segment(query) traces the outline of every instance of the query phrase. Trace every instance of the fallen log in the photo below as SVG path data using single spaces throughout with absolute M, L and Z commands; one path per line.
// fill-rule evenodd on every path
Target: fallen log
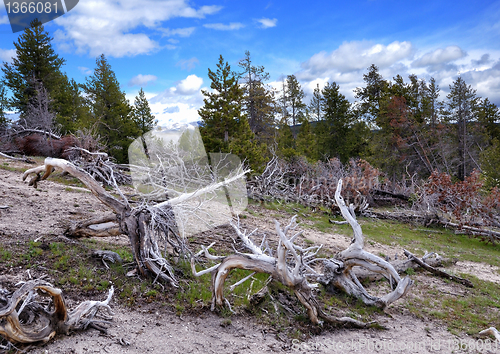
M 0 156 L 2 157 L 16 161 L 19 161 L 31 164 L 33 164 L 36 162 L 26 157 L 21 158 L 17 158 L 6 154 L 1 152 L 0 151 Z
M 404 254 L 411 260 L 415 262 L 420 266 L 426 270 L 438 276 L 449 279 L 462 284 L 468 287 L 472 288 L 474 287 L 472 283 L 472 282 L 467 279 L 462 278 L 452 275 L 441 270 L 435 268 L 427 264 L 421 260 L 419 259 L 410 252 L 406 250 L 404 250 Z
M 98 217 L 92 219 L 79 222 L 70 226 L 65 230 L 64 235 L 68 237 L 74 238 L 87 237 L 101 237 L 116 236 L 121 234 L 119 227 L 117 218 L 116 214 L 107 215 Z M 96 225 L 107 223 L 111 223 L 112 222 L 117 224 L 113 227 L 109 227 L 101 230 L 92 229 L 91 226 Z

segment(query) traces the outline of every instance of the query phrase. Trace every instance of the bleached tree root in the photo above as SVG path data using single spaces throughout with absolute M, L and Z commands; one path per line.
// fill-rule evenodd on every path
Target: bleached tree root
M 330 260 L 326 261 L 323 276 L 319 277 L 317 281 L 328 288 L 333 287 L 340 289 L 353 296 L 360 299 L 367 305 L 384 308 L 405 295 L 409 290 L 413 283 L 409 277 L 401 278 L 393 266 L 388 262 L 383 259 L 364 250 L 364 237 L 360 226 L 357 221 L 352 207 L 348 208 L 340 193 L 342 188 L 342 180 L 339 180 L 335 196 L 336 201 L 344 218 L 351 226 L 354 232 L 354 237 L 350 246 Z M 393 291 L 382 297 L 376 297 L 369 294 L 362 285 L 353 269 L 355 267 L 363 268 L 370 272 L 380 274 L 390 281 Z
M 103 332 L 107 329 L 101 325 L 112 319 L 113 313 L 108 305 L 114 293 L 113 286 L 109 291 L 107 299 L 103 301 L 86 301 L 82 303 L 72 311 L 67 310 L 61 290 L 42 280 L 30 280 L 23 285 L 9 297 L 0 298 L 0 335 L 10 342 L 15 343 L 24 343 L 47 342 L 57 334 L 68 334 L 73 331 L 86 329 L 91 326 Z M 52 297 L 51 305 L 45 308 L 39 303 L 34 300 L 38 294 Z M 104 320 L 96 319 L 99 309 L 104 309 L 107 314 L 99 314 Z M 22 306 L 17 307 L 22 300 Z
M 217 306 L 224 306 L 225 302 L 223 291 L 225 281 L 230 272 L 235 268 L 270 274 L 273 279 L 292 289 L 297 298 L 306 309 L 311 322 L 317 324 L 322 319 L 332 323 L 364 328 L 373 325 L 373 323 L 365 323 L 344 317 L 340 318 L 333 317 L 323 312 L 316 299 L 313 292 L 315 285 L 309 283 L 308 279 L 313 279 L 327 286 L 334 286 L 362 300 L 365 304 L 384 308 L 406 294 L 414 282 L 408 277 L 402 279 L 391 264 L 380 258 L 362 249 L 364 240 L 361 229 L 352 212 L 347 207 L 340 194 L 342 183 L 340 179 L 337 189 L 336 201 L 344 217 L 350 224 L 354 231 L 354 240 L 348 248 L 331 260 L 317 259 L 316 255 L 322 246 L 315 246 L 304 249 L 294 244 L 294 240 L 301 232 L 296 233 L 292 236 L 288 236 L 289 231 L 293 230 L 297 227 L 295 215 L 287 226 L 283 228 L 275 221 L 276 231 L 279 241 L 275 258 L 268 248 L 262 249 L 264 242 L 259 247 L 252 242 L 246 232 L 242 232 L 237 225 L 232 225 L 239 238 L 251 253 L 239 253 L 224 257 L 216 257 L 209 254 L 207 249 L 203 248 L 206 257 L 210 259 L 221 259 L 221 263 L 201 272 L 196 271 L 193 258 L 191 263 L 193 275 L 198 276 L 208 272 L 212 272 L 212 311 Z M 381 274 L 390 280 L 394 290 L 381 298 L 369 295 L 357 278 L 353 271 L 353 267 L 361 267 L 373 272 Z M 314 263 L 323 261 L 324 269 L 321 274 L 314 267 Z

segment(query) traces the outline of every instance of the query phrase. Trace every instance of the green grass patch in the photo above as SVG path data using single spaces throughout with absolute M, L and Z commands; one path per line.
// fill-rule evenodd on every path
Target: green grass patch
M 373 241 L 384 244 L 405 248 L 417 255 L 422 256 L 426 250 L 435 252 L 446 258 L 455 258 L 462 261 L 483 262 L 495 266 L 500 266 L 500 247 L 466 235 L 457 235 L 451 230 L 438 227 L 432 228 L 428 228 L 430 231 L 412 225 L 390 221 L 360 218 L 360 223 L 367 242 Z M 337 232 L 344 233 L 336 224 L 335 228 Z M 352 230 L 350 230 L 349 235 L 352 235 Z
M 4 163 L 0 165 L 0 169 L 12 172 L 18 172 L 23 173 L 29 168 L 20 167 L 16 166 L 12 166 L 8 163 Z
M 414 297 L 410 300 L 406 300 L 408 309 L 415 315 L 421 318 L 424 316 L 430 318 L 443 322 L 448 326 L 449 331 L 458 335 L 465 333 L 472 336 L 477 336 L 478 332 L 484 329 L 497 324 L 500 311 L 500 285 L 492 282 L 482 280 L 470 275 L 463 275 L 473 282 L 474 288 L 468 290 L 465 296 L 443 292 L 436 296 L 434 291 L 427 289 L 421 289 L 422 293 L 416 298 Z

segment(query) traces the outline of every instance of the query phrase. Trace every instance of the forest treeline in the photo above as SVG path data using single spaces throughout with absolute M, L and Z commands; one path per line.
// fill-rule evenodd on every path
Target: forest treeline
M 232 152 L 245 159 L 254 171 L 262 171 L 274 154 L 286 161 L 305 161 L 310 164 L 338 159 L 345 164 L 352 159 L 363 159 L 384 173 L 388 180 L 397 181 L 407 178 L 427 178 L 434 173 L 445 173 L 457 180 L 464 180 L 477 170 L 490 188 L 500 184 L 500 114 L 497 106 L 485 98 L 478 97 L 475 90 L 459 76 L 450 86 L 448 95 L 443 96 L 434 78 L 427 80 L 411 75 L 406 79 L 399 75 L 391 79 L 382 77 L 376 65 L 371 65 L 364 75 L 364 85 L 355 89 L 355 101 L 351 102 L 341 93 L 339 85 L 333 81 L 317 87 L 308 99 L 294 74 L 283 77 L 280 90 L 268 85 L 270 77 L 263 66 L 255 65 L 250 53 L 246 52 L 244 58 L 233 68 L 220 56 L 213 69 L 208 69 L 211 90 L 203 91 L 204 104 L 199 110 L 200 130 L 207 151 Z M 134 139 L 155 127 L 156 123 L 142 89 L 132 104 L 127 100 L 105 55 L 98 56 L 93 73 L 81 84 L 70 78 L 63 71 L 65 60 L 53 50 L 52 39 L 40 23 L 23 32 L 14 44 L 17 56 L 10 62 L 1 65 L 3 75 L 0 82 L 0 125 L 3 132 L 14 125 L 26 129 L 50 130 L 65 135 L 86 132 L 100 141 L 104 149 L 119 162 L 127 162 L 127 147 Z M 13 109 L 21 115 L 17 122 L 8 122 L 5 113 Z
M 391 80 L 383 78 L 376 65 L 371 65 L 364 75 L 364 86 L 355 89 L 355 102 L 351 103 L 341 92 L 337 83 L 328 81 L 322 89 L 318 84 L 307 104 L 303 89 L 294 74 L 283 78 L 281 90 L 276 90 L 265 84 L 270 79 L 263 66 L 254 66 L 249 51 L 234 72 L 221 55 L 214 71 L 208 69 L 212 92 L 204 92 L 204 106 L 198 111 L 202 121 L 201 132 L 208 149 L 240 153 L 257 169 L 268 156 L 269 148 L 285 160 L 307 159 L 310 164 L 335 158 L 345 164 L 351 159 L 361 158 L 378 168 L 392 181 L 399 181 L 404 178 L 427 178 L 434 172 L 447 174 L 461 181 L 475 171 L 480 171 L 490 187 L 500 183 L 500 114 L 497 106 L 485 98 L 478 97 L 474 89 L 459 76 L 449 87 L 449 94 L 443 98 L 434 77 L 427 81 L 411 74 L 407 80 L 398 75 Z

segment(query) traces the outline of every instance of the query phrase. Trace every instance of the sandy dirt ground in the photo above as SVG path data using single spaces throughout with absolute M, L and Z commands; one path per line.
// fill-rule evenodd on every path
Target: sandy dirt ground
M 500 353 L 500 346 L 478 350 L 458 351 L 458 343 L 469 338 L 456 338 L 440 324 L 415 318 L 405 307 L 402 300 L 390 306 L 381 321 L 389 330 L 384 331 L 372 329 L 361 330 L 343 329 L 324 331 L 304 342 L 292 341 L 288 338 L 281 338 L 274 329 L 259 324 L 251 317 L 240 315 L 232 316 L 230 325 L 221 317 L 207 310 L 198 315 L 184 315 L 180 317 L 167 308 L 158 309 L 153 307 L 134 310 L 112 303 L 115 318 L 106 336 L 93 329 L 68 336 L 60 335 L 48 343 L 28 349 L 29 353 L 216 353 L 264 353 L 268 352 L 327 353 L 442 353 L 463 352 Z M 0 206 L 9 206 L 0 210 L 0 242 L 25 242 L 46 237 L 61 237 L 68 223 L 104 213 L 108 211 L 92 194 L 81 189 L 66 186 L 50 181 L 41 182 L 36 190 L 21 180 L 21 173 L 4 170 L 0 170 Z M 346 236 L 331 234 L 305 229 L 303 237 L 316 243 L 323 243 L 327 249 L 338 251 L 347 247 L 350 241 Z M 500 275 L 493 266 L 469 262 L 461 262 L 453 267 L 483 279 L 500 283 Z M 273 234 L 274 223 L 269 211 L 263 210 L 264 216 L 257 217 L 248 213 L 243 225 L 251 229 L 257 227 L 269 235 Z M 438 278 L 416 275 L 419 282 L 428 282 L 431 286 L 454 293 L 465 292 L 464 288 L 451 284 L 446 284 Z M 378 244 L 367 245 L 367 250 L 374 253 L 401 254 L 401 249 Z M 26 277 L 25 273 L 17 274 L 14 269 L 9 275 L 23 281 Z M 125 238 L 113 237 L 110 242 L 126 242 Z M 0 163 L 15 164 L 7 160 L 0 159 Z M 411 291 L 409 296 L 419 296 Z M 289 222 L 283 218 L 279 222 Z

